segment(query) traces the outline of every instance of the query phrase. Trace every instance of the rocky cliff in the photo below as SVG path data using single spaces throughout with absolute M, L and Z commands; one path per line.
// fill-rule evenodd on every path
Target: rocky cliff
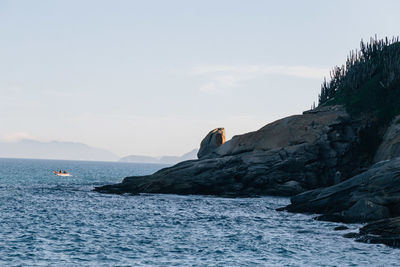
M 400 247 L 400 151 L 399 147 L 400 141 L 400 115 L 393 119 L 391 125 L 387 128 L 382 141 L 374 157 L 375 164 L 365 171 L 351 178 L 336 185 L 323 188 L 319 188 L 302 193 L 291 198 L 291 204 L 279 210 L 286 210 L 291 212 L 314 213 L 321 214 L 315 219 L 351 223 L 360 223 L 371 222 L 366 226 L 361 228 L 359 233 L 352 233 L 345 235 L 348 237 L 355 237 L 357 241 L 372 243 L 382 243 L 393 246 Z
M 331 106 L 319 108 L 305 114 L 291 116 L 269 124 L 257 131 L 233 137 L 230 141 L 224 142 L 225 133 L 223 128 L 218 128 L 210 132 L 201 143 L 198 160 L 186 161 L 147 176 L 137 176 L 125 178 L 122 183 L 98 187 L 94 190 L 107 193 L 155 193 L 200 194 L 230 196 L 275 195 L 288 196 L 294 195 L 310 189 L 331 185 L 347 179 L 359 173 L 367 163 L 367 159 L 360 154 L 360 146 L 359 133 L 363 123 L 351 118 L 343 106 Z
M 389 161 L 384 161 L 376 164 L 366 171 L 354 177 L 336 185 L 324 188 L 320 188 L 302 193 L 291 198 L 292 204 L 286 207 L 285 209 L 292 212 L 297 212 L 320 213 L 324 215 L 317 217 L 321 220 L 326 220 L 352 223 L 357 222 L 365 222 L 377 220 L 390 217 L 400 216 L 400 157 Z

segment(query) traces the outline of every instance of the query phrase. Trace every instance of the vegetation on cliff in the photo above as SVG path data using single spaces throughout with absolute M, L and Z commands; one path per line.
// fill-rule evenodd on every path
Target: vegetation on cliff
M 319 106 L 342 104 L 350 114 L 357 118 L 361 118 L 367 121 L 366 127 L 360 130 L 360 148 L 367 151 L 360 151 L 360 154 L 370 155 L 369 160 L 372 160 L 372 155 L 374 155 L 386 129 L 394 117 L 400 113 L 400 46 L 399 37 L 387 38 L 378 40 L 376 36 L 368 42 L 360 41 L 360 50 L 351 51 L 345 64 L 341 66 L 337 66 L 331 71 L 329 82 L 325 79 L 321 86 L 321 91 L 319 95 Z
M 390 40 L 387 38 L 379 40 L 375 36 L 375 39 L 371 38 L 370 42 L 361 41 L 360 46 L 360 50 L 351 51 L 344 66 L 335 66 L 331 73 L 329 82 L 325 79 L 321 87 L 321 91 L 319 95 L 319 106 L 323 105 L 344 104 L 349 112 L 356 115 L 363 114 L 375 115 L 380 124 L 386 124 L 396 115 L 400 113 L 400 46 L 399 37 L 394 37 Z

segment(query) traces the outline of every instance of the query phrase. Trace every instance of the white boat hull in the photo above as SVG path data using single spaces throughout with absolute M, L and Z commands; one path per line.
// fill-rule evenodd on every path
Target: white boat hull
M 66 177 L 67 176 L 71 176 L 71 174 L 69 173 L 64 173 L 52 172 L 57 176 L 62 176 Z

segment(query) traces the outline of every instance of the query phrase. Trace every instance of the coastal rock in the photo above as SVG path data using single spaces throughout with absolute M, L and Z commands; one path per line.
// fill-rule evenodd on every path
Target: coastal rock
M 373 244 L 379 243 L 384 244 L 395 247 L 400 247 L 400 217 L 393 218 L 385 219 L 370 223 L 360 229 L 359 233 L 350 233 L 345 235 L 345 237 L 354 238 L 359 242 L 370 243 L 375 243 Z
M 393 119 L 393 121 L 390 126 L 386 131 L 382 142 L 379 147 L 374 158 L 374 162 L 377 162 L 385 160 L 389 160 L 400 156 L 400 116 L 398 116 Z
M 390 216 L 389 208 L 386 207 L 373 202 L 370 200 L 364 199 L 360 199 L 352 206 L 346 211 L 343 212 L 343 216 L 353 221 L 371 221 L 378 220 L 384 218 L 386 218 Z
M 348 230 L 349 228 L 347 226 L 343 225 L 339 226 L 338 226 L 334 228 L 335 231 L 339 231 Z
M 225 143 L 225 129 L 223 128 L 216 128 L 208 133 L 207 135 L 202 141 L 200 145 L 200 148 L 197 154 L 198 158 L 200 159 L 210 155 L 215 152 L 216 148 L 217 150 L 221 145 Z
M 94 188 L 99 192 L 110 193 L 157 193 L 198 194 L 230 196 L 278 195 L 285 196 L 291 196 L 307 190 L 337 183 L 338 171 L 340 175 L 340 180 L 344 180 L 357 174 L 361 171 L 363 165 L 361 157 L 357 150 L 359 145 L 358 132 L 360 128 L 360 123 L 352 120 L 342 105 L 317 108 L 311 113 L 287 117 L 269 124 L 257 131 L 237 136 L 224 143 L 224 129 L 220 128 L 211 131 L 202 142 L 199 154 L 199 160 L 186 161 L 171 167 L 163 169 L 151 175 L 128 177 L 124 179 L 122 183 Z
M 354 177 L 336 185 L 324 188 L 320 188 L 305 192 L 291 198 L 291 204 L 284 209 L 291 212 L 321 213 L 324 214 L 317 218 L 321 220 L 337 221 L 350 223 L 359 222 L 367 222 L 391 217 L 400 216 L 400 158 L 396 158 L 392 160 L 380 162 L 374 165 L 366 171 Z
M 291 199 L 292 204 L 284 208 L 278 209 L 294 212 L 318 213 L 322 214 L 315 219 L 349 223 L 370 222 L 368 225 L 361 228 L 359 233 L 348 233 L 344 237 L 356 238 L 356 241 L 371 243 L 380 243 L 396 247 L 400 247 L 400 157 L 400 116 L 397 116 L 386 130 L 382 141 L 374 157 L 375 164 L 368 170 L 354 177 L 330 187 L 317 189 L 305 192 L 296 196 Z
M 295 115 L 284 118 L 268 124 L 259 130 L 254 132 L 250 132 L 242 135 L 235 136 L 217 149 L 216 152 L 219 156 L 233 155 L 251 151 L 266 151 L 283 148 L 291 147 L 302 144 L 314 144 L 324 139 L 330 139 L 339 148 L 341 142 L 347 142 L 355 137 L 354 129 L 347 127 L 350 117 L 342 106 L 330 106 L 328 107 L 322 107 L 313 113 L 308 113 L 301 115 Z

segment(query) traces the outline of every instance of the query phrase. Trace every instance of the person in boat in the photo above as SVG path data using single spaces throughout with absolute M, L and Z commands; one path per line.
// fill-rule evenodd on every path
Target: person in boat
M 66 174 L 68 172 L 64 170 L 63 173 Z

